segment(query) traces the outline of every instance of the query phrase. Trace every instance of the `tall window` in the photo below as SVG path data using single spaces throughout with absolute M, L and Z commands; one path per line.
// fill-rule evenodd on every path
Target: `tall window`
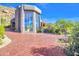
M 25 30 L 28 31 L 32 31 L 33 29 L 32 18 L 33 20 L 33 12 L 29 11 L 25 11 Z
M 40 27 L 40 14 L 37 14 L 36 12 L 36 25 L 37 31 Z

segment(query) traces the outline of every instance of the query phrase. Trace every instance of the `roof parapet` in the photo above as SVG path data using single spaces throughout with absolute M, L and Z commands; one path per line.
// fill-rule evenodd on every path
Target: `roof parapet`
M 22 5 L 25 10 L 32 10 L 37 12 L 37 13 L 41 14 L 41 10 L 35 6 L 33 5 Z

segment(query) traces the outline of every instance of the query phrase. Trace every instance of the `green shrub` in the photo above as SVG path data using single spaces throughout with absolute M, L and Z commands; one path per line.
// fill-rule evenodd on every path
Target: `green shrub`
M 5 26 L 10 26 L 11 25 L 10 21 L 6 21 L 6 17 L 1 17 L 1 24 Z
M 1 39 L 5 37 L 4 36 L 5 31 L 4 26 L 0 25 L 0 37 Z
M 74 22 L 73 22 L 69 20 L 61 19 L 59 20 L 54 23 L 48 23 L 46 26 L 46 27 L 48 31 L 48 33 L 59 34 L 66 34 L 64 33 L 69 34 L 71 34 L 71 32 L 74 26 Z
M 72 32 L 70 37 L 69 38 L 69 45 L 66 49 L 66 54 L 70 56 L 70 55 L 74 55 L 79 56 L 79 25 L 78 25 L 76 26 L 75 26 Z
M 43 31 L 40 29 L 36 31 L 38 32 L 36 33 L 41 33 Z
M 0 46 L 3 42 L 3 40 L 5 31 L 4 26 L 0 25 Z
M 1 17 L 1 24 L 5 26 L 5 22 L 6 24 L 4 17 Z

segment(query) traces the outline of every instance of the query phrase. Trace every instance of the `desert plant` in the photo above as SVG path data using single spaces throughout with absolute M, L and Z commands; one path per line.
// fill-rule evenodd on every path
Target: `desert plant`
M 69 55 L 74 55 L 78 56 L 79 54 L 79 26 L 77 22 L 72 32 L 70 37 L 69 38 L 69 45 L 66 49 L 66 54 Z
M 1 19 L 1 24 L 5 26 L 10 26 L 11 25 L 9 20 L 9 18 L 7 22 L 6 20 L 8 17 L 8 16 L 6 17 L 1 17 L 0 21 Z
M 0 25 L 0 38 L 4 38 L 4 36 L 5 30 L 3 25 Z
M 41 33 L 43 31 L 40 29 L 36 31 L 38 32 L 36 33 Z
M 74 26 L 74 22 L 73 22 L 69 20 L 61 19 L 59 20 L 54 23 L 50 23 L 46 24 L 45 28 L 48 30 L 48 33 L 59 34 L 71 34 L 72 30 Z
M 5 31 L 4 26 L 0 25 L 0 46 L 3 42 L 3 40 Z
M 68 35 L 69 34 L 70 34 L 74 26 L 74 23 L 72 21 L 63 19 L 61 19 L 56 22 L 57 30 L 59 29 L 60 31 L 59 30 L 60 34 L 64 34 L 66 31 Z

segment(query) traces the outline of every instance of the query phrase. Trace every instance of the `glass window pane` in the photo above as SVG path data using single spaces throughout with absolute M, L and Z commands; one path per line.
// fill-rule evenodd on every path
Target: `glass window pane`
M 36 25 L 37 31 L 40 27 L 40 14 L 36 14 Z
M 27 11 L 25 11 L 25 30 L 28 31 L 32 31 L 33 28 L 31 27 L 33 27 L 32 24 L 33 12 Z

